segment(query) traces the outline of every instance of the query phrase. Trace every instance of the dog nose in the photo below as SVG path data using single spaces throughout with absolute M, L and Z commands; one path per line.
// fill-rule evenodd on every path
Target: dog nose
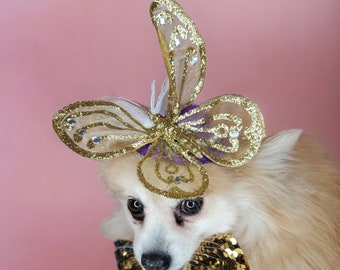
M 147 270 L 165 270 L 169 268 L 171 263 L 171 258 L 169 255 L 162 253 L 157 253 L 154 252 L 150 253 L 146 253 L 142 254 L 141 262 L 142 262 L 143 267 Z

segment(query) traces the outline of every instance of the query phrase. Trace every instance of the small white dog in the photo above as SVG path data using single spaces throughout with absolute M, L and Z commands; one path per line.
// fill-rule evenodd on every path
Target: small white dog
M 170 199 L 150 192 L 138 180 L 135 169 L 142 156 L 137 153 L 125 155 L 121 157 L 100 162 L 100 174 L 106 185 L 107 189 L 113 193 L 119 204 L 119 209 L 102 224 L 102 232 L 107 238 L 133 240 L 136 258 L 148 270 L 148 261 L 159 260 L 164 267 L 156 269 L 180 270 L 187 263 L 202 240 L 216 233 L 231 233 L 237 238 L 249 261 L 250 270 L 282 270 L 286 269 L 303 270 L 336 270 L 340 264 L 340 191 L 339 187 L 340 173 L 336 165 L 328 159 L 326 153 L 315 140 L 301 134 L 300 130 L 289 130 L 265 139 L 259 152 L 249 164 L 239 168 L 226 168 L 211 163 L 205 165 L 210 177 L 210 185 L 203 197 L 181 200 Z
M 264 134 L 263 119 L 259 109 L 251 101 L 236 95 L 226 95 L 215 98 L 196 106 L 193 102 L 202 89 L 206 71 L 206 55 L 204 42 L 194 23 L 178 3 L 172 0 L 153 0 L 150 9 L 150 15 L 157 32 L 167 72 L 167 78 L 157 98 L 153 87 L 150 110 L 139 104 L 119 98 L 110 101 L 93 101 L 77 102 L 62 109 L 53 117 L 53 126 L 60 139 L 69 147 L 82 156 L 100 160 L 100 174 L 108 189 L 116 198 L 120 208 L 102 226 L 102 233 L 110 239 L 133 240 L 136 259 L 147 270 L 180 270 L 189 262 L 195 251 L 203 240 L 217 233 L 231 233 L 236 237 L 248 260 L 251 270 L 339 270 L 340 260 L 340 171 L 317 142 L 297 130 L 286 131 L 263 140 Z M 175 187 L 185 174 L 173 175 L 178 171 L 168 172 L 172 175 L 171 184 L 161 179 L 160 166 L 156 159 L 150 159 L 155 153 L 168 162 L 176 163 L 176 158 L 186 165 L 193 164 L 197 174 L 191 173 L 184 184 L 200 182 L 205 189 L 209 177 L 209 185 L 206 191 L 195 188 L 188 191 Z M 181 197 L 187 199 L 177 200 L 178 196 L 163 197 L 167 188 L 171 191 L 189 194 Z M 144 157 L 136 152 L 149 144 L 150 148 Z M 198 164 L 200 159 L 205 157 L 217 163 Z M 150 180 L 160 180 L 150 189 L 146 189 Z M 159 183 L 166 188 L 153 193 Z M 203 197 L 191 197 L 202 193 Z

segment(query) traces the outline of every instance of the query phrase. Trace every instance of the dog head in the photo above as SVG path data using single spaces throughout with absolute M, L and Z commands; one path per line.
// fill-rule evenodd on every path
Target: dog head
M 133 240 L 135 254 L 139 262 L 147 269 L 147 265 L 164 265 L 164 269 L 181 269 L 187 263 L 202 240 L 210 236 L 212 232 L 223 232 L 228 231 L 236 215 L 227 201 L 220 198 L 221 194 L 206 194 L 201 197 L 179 200 L 164 197 L 151 192 L 144 187 L 137 178 L 135 171 L 130 168 L 136 165 L 141 158 L 137 155 L 130 155 L 125 157 L 102 163 L 101 172 L 108 189 L 114 192 L 116 198 L 121 208 L 115 214 L 104 222 L 102 229 L 105 236 L 111 239 L 121 238 Z M 214 173 L 217 177 L 225 177 L 218 171 Z M 115 180 L 111 181 L 113 175 Z
M 119 206 L 117 211 L 102 224 L 102 232 L 107 238 L 115 240 L 120 239 L 133 240 L 136 259 L 147 269 L 164 269 L 175 270 L 182 269 L 191 258 L 202 240 L 214 234 L 229 232 L 234 234 L 250 232 L 249 221 L 254 214 L 256 199 L 247 185 L 245 178 L 255 178 L 254 167 L 264 167 L 281 166 L 283 160 L 287 158 L 291 149 L 300 135 L 300 131 L 293 131 L 280 134 L 266 141 L 258 155 L 249 165 L 241 168 L 225 168 L 211 163 L 205 165 L 209 175 L 210 183 L 208 189 L 202 197 L 184 199 L 180 200 L 167 198 L 147 190 L 138 179 L 135 168 L 142 157 L 138 154 L 130 154 L 114 159 L 100 162 L 100 174 L 108 190 L 113 193 Z M 256 227 L 258 222 L 253 222 L 252 226 Z

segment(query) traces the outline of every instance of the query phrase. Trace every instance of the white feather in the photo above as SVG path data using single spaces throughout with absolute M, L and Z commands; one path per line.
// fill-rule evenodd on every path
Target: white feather
M 153 126 L 154 126 L 154 124 L 150 117 L 150 116 L 146 110 L 140 105 L 136 103 L 126 99 L 120 98 L 115 98 L 114 97 L 113 102 L 120 106 L 130 113 L 135 119 L 141 123 L 144 127 L 149 128 Z
M 155 79 L 152 83 L 151 86 L 151 95 L 150 110 L 152 114 L 159 114 L 163 116 L 165 116 L 166 110 L 167 101 L 167 97 L 169 89 L 169 81 L 167 77 L 163 82 L 161 90 L 159 94 L 156 99 L 155 83 Z

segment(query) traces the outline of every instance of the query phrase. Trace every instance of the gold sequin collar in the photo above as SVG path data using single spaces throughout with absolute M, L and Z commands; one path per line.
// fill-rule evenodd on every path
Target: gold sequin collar
M 217 234 L 203 241 L 195 252 L 190 262 L 185 266 L 183 270 L 249 270 L 248 261 L 242 250 L 238 244 L 236 239 L 230 234 Z M 119 270 L 141 270 L 143 269 L 135 258 L 132 245 L 132 242 L 124 240 L 117 240 L 115 243 L 116 249 L 115 253 L 118 267 Z

